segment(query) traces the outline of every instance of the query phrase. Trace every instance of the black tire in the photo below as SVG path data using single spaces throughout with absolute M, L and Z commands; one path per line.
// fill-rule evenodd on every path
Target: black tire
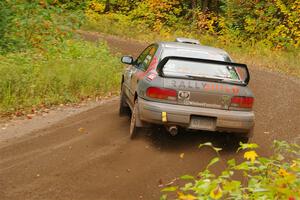
M 138 127 L 136 126 L 138 118 L 138 102 L 136 99 L 135 102 L 131 115 L 130 128 L 129 132 L 130 134 L 130 139 L 134 139 L 138 134 L 141 130 L 141 127 Z
M 120 96 L 119 111 L 119 116 L 128 116 L 130 112 L 130 110 L 126 102 L 125 96 L 123 88 L 123 84 L 122 83 Z

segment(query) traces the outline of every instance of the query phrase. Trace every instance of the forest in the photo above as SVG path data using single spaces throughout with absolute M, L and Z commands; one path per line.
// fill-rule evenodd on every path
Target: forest
M 77 19 L 71 19 L 67 25 L 78 28 L 78 21 L 80 17 L 81 22 L 92 24 L 99 29 L 110 33 L 118 26 L 121 31 L 132 32 L 124 34 L 135 35 L 137 31 L 141 33 L 150 32 L 158 33 L 162 36 L 177 35 L 200 35 L 203 37 L 208 35 L 221 42 L 226 44 L 231 43 L 241 46 L 261 46 L 268 47 L 272 49 L 290 49 L 299 48 L 300 34 L 300 0 L 294 0 L 201 0 L 194 0 L 190 1 L 182 0 L 87 0 L 43 0 L 39 1 L 5 0 L 0 3 L 1 15 L 0 35 L 1 41 L 0 46 L 3 52 L 9 49 L 15 49 L 24 45 L 39 43 L 39 37 L 44 36 L 45 32 L 50 33 L 56 38 L 60 36 L 61 32 L 55 32 L 53 29 L 67 21 L 70 16 L 64 16 L 65 13 L 72 13 Z M 35 33 L 22 32 L 23 28 L 37 28 Z M 107 30 L 110 24 L 112 24 L 111 30 Z M 38 28 L 43 26 L 43 31 Z M 54 17 L 55 14 L 61 17 Z M 44 37 L 43 40 L 49 39 Z
M 157 0 L 135 1 L 130 0 L 100 1 L 94 0 L 82 5 L 86 10 L 87 17 L 93 18 L 99 20 L 106 17 L 111 19 L 113 23 L 124 23 L 123 26 L 132 26 L 147 32 L 152 31 L 167 35 L 173 33 L 181 34 L 192 33 L 199 35 L 209 35 L 218 38 L 221 42 L 228 43 L 236 43 L 239 45 L 253 45 L 257 43 L 276 49 L 290 49 L 299 47 L 300 35 L 300 0 L 285 1 L 277 0 L 251 0 L 247 1 L 239 0 L 194 0 L 190 1 L 182 0 Z M 97 18 L 98 13 L 101 17 Z
M 274 50 L 291 50 L 298 49 L 300 44 L 300 1 L 298 0 L 222 0 L 194 0 L 190 1 L 182 0 L 69 0 L 9 0 L 0 2 L 1 16 L 0 36 L 1 40 L 0 46 L 2 51 L 12 50 L 24 46 L 28 47 L 39 43 L 41 39 L 49 41 L 50 36 L 56 39 L 69 32 L 62 29 L 55 31 L 58 27 L 67 25 L 67 27 L 78 28 L 82 25 L 89 24 L 103 31 L 114 33 L 114 27 L 118 27 L 122 31 L 128 31 L 121 33 L 131 36 L 138 34 L 144 35 L 155 32 L 154 33 L 164 37 L 175 35 L 194 35 L 204 38 L 209 36 L 216 40 L 226 44 L 235 44 L 239 46 L 260 46 L 267 47 Z M 27 28 L 35 32 L 21 31 Z M 106 30 L 109 26 L 108 24 L 112 25 L 111 30 Z M 59 15 L 63 13 L 63 17 Z

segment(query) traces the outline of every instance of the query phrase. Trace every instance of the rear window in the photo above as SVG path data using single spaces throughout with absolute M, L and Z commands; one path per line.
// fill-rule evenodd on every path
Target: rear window
M 164 76 L 178 77 L 197 78 L 214 78 L 222 80 L 236 81 L 240 82 L 245 80 L 240 75 L 245 69 L 234 66 L 206 63 L 192 61 L 182 60 L 169 59 L 167 63 L 164 66 L 162 70 Z
M 162 53 L 162 58 L 168 57 L 171 56 L 185 57 L 190 58 L 194 58 L 205 59 L 222 61 L 231 62 L 231 60 L 226 52 L 221 53 L 217 53 L 213 51 L 209 51 L 210 48 L 206 47 L 209 50 L 197 50 L 178 48 L 165 48 Z

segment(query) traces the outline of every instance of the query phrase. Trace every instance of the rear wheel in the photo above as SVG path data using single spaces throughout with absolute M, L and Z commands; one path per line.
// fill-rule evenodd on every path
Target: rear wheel
M 137 127 L 137 123 L 139 119 L 138 106 L 138 102 L 136 99 L 135 102 L 132 112 L 131 116 L 130 129 L 130 139 L 131 139 L 135 138 L 137 134 L 141 131 L 141 127 Z
M 124 116 L 129 115 L 130 111 L 130 110 L 126 102 L 126 98 L 124 93 L 123 84 L 122 84 L 120 96 L 119 110 L 119 114 L 120 116 Z

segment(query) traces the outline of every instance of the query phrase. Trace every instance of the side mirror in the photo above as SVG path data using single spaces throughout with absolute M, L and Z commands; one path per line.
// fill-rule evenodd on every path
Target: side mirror
M 133 57 L 129 56 L 124 56 L 121 58 L 121 62 L 125 64 L 129 64 L 129 65 L 133 64 L 134 60 Z

